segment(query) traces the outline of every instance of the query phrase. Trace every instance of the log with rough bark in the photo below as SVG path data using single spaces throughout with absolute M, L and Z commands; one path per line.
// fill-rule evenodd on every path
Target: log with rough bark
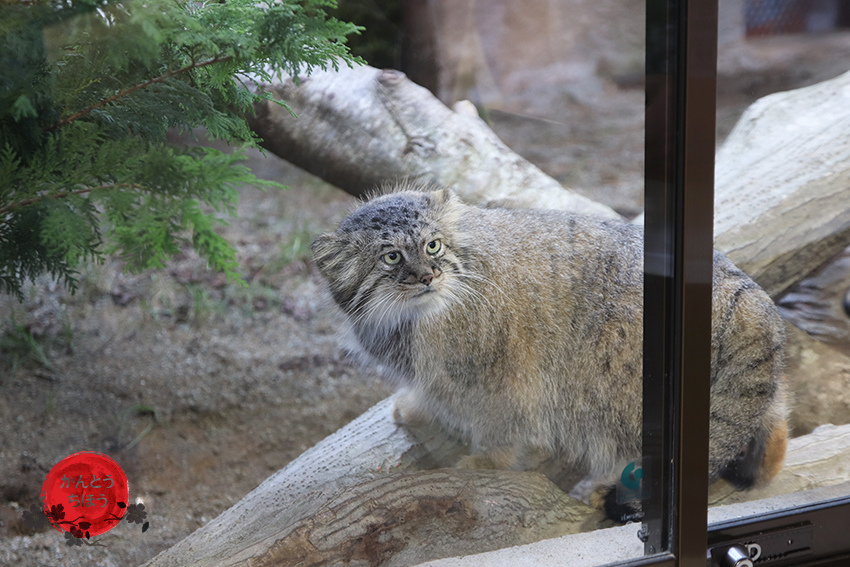
M 545 206 L 618 217 L 612 209 L 566 189 L 535 166 L 509 149 L 478 116 L 471 103 L 456 105 L 460 112 L 449 109 L 424 88 L 412 83 L 402 72 L 363 67 L 342 68 L 339 72 L 317 72 L 297 83 L 290 79 L 278 84 L 262 84 L 257 87 L 288 103 L 298 118 L 274 102 L 258 104 L 255 116 L 247 117 L 251 126 L 263 139 L 262 145 L 271 152 L 355 195 L 360 195 L 386 183 L 404 179 L 453 187 L 466 202 L 492 204 L 508 202 L 517 207 Z
M 397 565 L 523 543 L 539 538 L 599 527 L 600 515 L 562 492 L 540 474 L 439 469 L 453 462 L 464 448 L 438 430 L 411 431 L 392 423 L 390 400 L 385 400 L 275 474 L 222 515 L 153 560 L 151 566 L 194 565 L 322 565 L 339 563 Z M 331 180 L 369 170 L 353 186 L 355 191 L 391 178 L 406 177 L 454 186 L 470 203 L 513 201 L 513 205 L 588 209 L 587 204 L 545 180 L 506 150 L 477 118 L 458 116 L 396 73 L 365 69 L 342 72 L 343 81 L 327 74 L 279 87 L 301 116 L 302 125 L 273 106 L 260 109 L 255 127 L 274 151 L 274 140 L 290 139 L 276 151 L 291 159 L 291 152 L 316 153 L 329 171 L 313 171 Z M 767 98 L 748 113 L 718 155 L 717 245 L 774 294 L 805 274 L 830 253 L 848 244 L 850 140 L 842 135 L 850 126 L 850 73 L 822 85 Z M 844 427 L 828 440 L 842 451 L 795 461 L 791 451 L 784 476 L 810 483 L 794 490 L 847 479 L 850 432 Z M 752 147 L 763 128 L 770 139 L 787 139 L 767 153 Z M 807 436 L 791 442 L 801 450 L 823 445 L 822 438 Z M 780 480 L 770 486 L 782 491 L 792 484 Z M 480 157 L 481 146 L 494 151 L 490 158 Z M 814 241 L 800 226 L 818 233 Z M 291 148 L 314 139 L 314 146 Z M 716 504 L 740 494 L 721 496 Z M 796 155 L 802 149 L 816 154 Z
M 341 563 L 364 564 L 402 564 L 520 544 L 579 530 L 588 522 L 586 505 L 567 496 L 540 473 L 501 471 L 464 471 L 445 467 L 456 460 L 465 448 L 436 429 L 409 430 L 392 422 L 392 399 L 387 399 L 327 438 L 261 484 L 233 507 L 149 563 L 151 567 L 195 565 L 329 565 Z
M 717 154 L 715 172 L 715 246 L 724 252 L 775 298 L 846 247 L 850 241 L 850 88 L 850 72 L 806 88 L 769 95 L 755 102 L 743 115 Z
M 709 498 L 708 525 L 782 511 L 845 497 L 850 493 L 850 481 L 839 479 L 847 479 L 848 451 L 850 447 L 850 427 L 825 426 L 812 435 L 790 442 L 787 468 L 765 489 L 759 489 L 749 492 L 732 492 L 724 482 L 713 486 Z M 582 567 L 620 562 L 644 555 L 643 545 L 636 536 L 634 525 L 628 525 L 537 542 L 532 544 L 476 554 L 421 563 L 422 567 L 488 567 L 495 565 L 510 565 L 516 567 Z M 828 474 L 837 474 L 827 485 L 818 486 Z
M 233 565 L 272 566 L 368 565 L 403 566 L 440 558 L 477 553 L 610 526 L 600 512 L 566 495 L 540 473 L 508 471 L 474 471 L 454 469 L 415 470 L 424 462 L 433 465 L 457 455 L 460 447 L 437 431 L 426 431 L 417 436 L 391 422 L 391 400 L 385 400 L 305 453 L 269 479 L 220 516 L 148 563 L 148 567 L 219 566 Z M 791 441 L 785 467 L 770 485 L 748 492 L 737 492 L 723 482 L 713 485 L 709 500 L 712 506 L 770 497 L 850 481 L 850 426 L 830 426 Z

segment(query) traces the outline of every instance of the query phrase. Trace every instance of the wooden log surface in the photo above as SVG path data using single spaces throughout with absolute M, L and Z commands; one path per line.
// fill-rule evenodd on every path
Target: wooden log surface
M 587 520 L 586 507 L 556 488 L 542 474 L 510 471 L 473 471 L 453 469 L 440 469 L 414 472 L 394 472 L 354 485 L 321 504 L 314 513 L 298 520 L 259 557 L 252 560 L 254 565 L 412 565 L 429 559 L 471 554 L 514 545 L 521 545 L 571 532 Z
M 708 515 L 709 525 L 747 517 L 768 514 L 847 496 L 850 492 L 850 481 L 840 481 L 848 476 L 847 472 L 850 428 L 826 426 L 813 435 L 793 440 L 790 444 L 787 467 L 768 487 L 747 492 L 734 492 L 723 482 L 711 487 L 709 498 L 710 507 Z M 431 567 L 490 567 L 494 565 L 510 565 L 514 567 L 582 567 L 619 562 L 643 555 L 643 545 L 635 536 L 636 529 L 632 524 L 623 527 L 570 535 L 526 545 L 472 555 L 427 561 L 419 565 Z M 826 476 L 835 472 L 835 479 L 826 481 Z M 819 485 L 812 483 L 816 478 Z
M 290 536 L 298 521 L 314 516 L 334 495 L 342 495 L 354 485 L 384 477 L 390 472 L 444 466 L 456 461 L 464 447 L 435 429 L 414 433 L 395 424 L 391 416 L 391 399 L 381 402 L 343 428 L 332 434 L 270 477 L 230 509 L 149 563 L 157 566 L 208 565 L 239 565 L 243 562 L 261 557 L 279 540 Z
M 214 520 L 150 561 L 148 567 L 233 565 L 272 566 L 368 565 L 403 566 L 440 558 L 476 553 L 609 526 L 600 512 L 566 495 L 540 473 L 508 471 L 476 471 L 442 468 L 416 471 L 419 462 L 434 465 L 455 458 L 463 448 L 433 430 L 413 433 L 391 421 L 391 398 L 382 402 L 299 457 Z M 821 427 L 812 434 L 790 440 L 786 465 L 772 483 L 748 492 L 735 491 L 723 481 L 711 486 L 710 506 L 748 501 L 850 481 L 850 425 Z
M 265 102 L 256 107 L 256 115 L 247 117 L 252 128 L 263 138 L 263 146 L 271 152 L 353 194 L 360 195 L 386 183 L 404 179 L 453 187 L 466 202 L 486 205 L 509 202 L 516 207 L 544 206 L 618 217 L 612 209 L 567 189 L 529 162 L 509 149 L 479 117 L 471 104 L 460 105 L 461 113 L 449 109 L 424 88 L 413 83 L 401 72 L 363 66 L 332 72 L 317 72 L 296 84 L 292 79 L 276 84 L 258 84 L 257 88 L 285 101 L 297 113 L 297 118 L 275 103 Z
M 775 298 L 850 244 L 850 93 L 850 71 L 835 78 L 809 87 L 773 94 L 760 99 L 748 108 L 716 155 L 715 178 L 715 247 L 725 253 Z

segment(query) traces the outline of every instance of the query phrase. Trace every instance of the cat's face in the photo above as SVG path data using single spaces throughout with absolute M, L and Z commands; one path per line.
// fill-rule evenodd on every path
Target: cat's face
M 424 192 L 405 191 L 386 195 L 367 202 L 343 221 L 336 233 L 320 236 L 311 247 L 320 273 L 327 279 L 334 298 L 355 323 L 384 326 L 435 314 L 466 294 L 468 287 L 463 281 L 463 263 L 452 243 L 452 196 L 446 191 Z

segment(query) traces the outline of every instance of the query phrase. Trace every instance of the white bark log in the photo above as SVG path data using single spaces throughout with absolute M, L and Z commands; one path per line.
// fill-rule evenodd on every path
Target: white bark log
M 285 100 L 299 117 L 295 117 L 274 102 L 257 105 L 256 116 L 248 118 L 252 128 L 264 139 L 263 146 L 275 154 L 355 195 L 360 195 L 385 183 L 405 179 L 453 187 L 466 202 L 483 204 L 509 202 L 518 207 L 544 207 L 581 211 L 614 217 L 618 216 L 612 209 L 566 189 L 529 162 L 509 149 L 473 111 L 456 112 L 446 107 L 428 91 L 409 80 L 401 72 L 364 66 L 332 72 L 316 72 L 297 85 L 290 79 L 281 84 L 257 86 L 279 98 Z
M 451 469 L 413 471 L 423 459 L 431 465 L 454 458 L 461 448 L 435 431 L 424 432 L 420 438 L 391 423 L 391 400 L 385 400 L 345 427 L 333 434 L 270 478 L 219 517 L 146 564 L 150 567 L 249 565 L 301 566 L 338 565 L 366 565 L 403 566 L 445 557 L 475 553 L 606 527 L 601 513 L 566 495 L 540 474 L 509 471 L 474 471 Z M 710 506 L 755 500 L 850 481 L 850 426 L 826 426 L 811 434 L 791 440 L 785 467 L 770 485 L 747 492 L 736 492 L 723 482 L 712 486 Z
M 717 154 L 715 174 L 715 246 L 726 254 L 774 297 L 780 294 L 847 246 L 850 241 L 850 88 L 850 72 L 833 79 L 806 88 L 770 95 L 759 100 L 746 111 Z
M 709 524 L 766 514 L 845 497 L 850 493 L 848 452 L 850 448 L 850 425 L 839 428 L 826 426 L 814 434 L 791 441 L 786 467 L 768 487 L 747 492 L 732 492 L 727 485 L 721 483 L 712 487 L 709 497 L 710 508 L 708 515 Z M 421 562 L 420 567 L 489 567 L 495 565 L 509 565 L 515 567 L 583 567 L 624 561 L 643 555 L 643 544 L 638 541 L 634 524 L 540 541 L 536 543 L 468 556 Z
M 338 563 L 404 565 L 429 559 L 531 542 L 547 537 L 591 529 L 586 506 L 563 493 L 541 474 L 504 471 L 464 471 L 456 469 L 416 470 L 453 464 L 464 448 L 435 429 L 411 431 L 392 422 L 392 400 L 386 399 L 276 473 L 223 514 L 150 562 L 150 567 L 228 565 L 329 565 Z
M 298 119 L 273 102 L 259 105 L 251 123 L 270 151 L 356 195 L 388 182 L 406 179 L 452 186 L 466 202 L 487 205 L 509 204 L 516 207 L 554 208 L 617 216 L 609 208 L 566 189 L 505 146 L 474 112 L 454 112 L 398 71 L 382 71 L 367 66 L 333 72 L 318 72 L 296 85 L 293 81 L 257 87 L 289 102 Z M 807 88 L 771 95 L 756 102 L 745 114 L 716 156 L 715 244 L 772 295 L 776 297 L 850 243 L 850 136 L 850 72 L 834 79 Z

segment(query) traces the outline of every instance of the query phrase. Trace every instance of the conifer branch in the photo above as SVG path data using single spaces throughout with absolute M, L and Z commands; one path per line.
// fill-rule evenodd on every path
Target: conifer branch
M 66 198 L 72 196 L 86 194 L 95 191 L 110 189 L 121 189 L 125 188 L 142 189 L 139 185 L 131 183 L 123 183 L 119 184 L 114 184 L 104 185 L 71 191 L 67 191 L 56 193 L 41 195 L 10 204 L 0 208 L 0 216 L 15 210 L 50 199 L 57 199 Z
M 201 62 L 192 64 L 169 72 L 163 75 L 148 80 L 129 87 L 78 112 L 68 117 L 49 126 L 45 131 L 52 131 L 67 125 L 88 114 L 131 93 L 157 83 L 163 82 L 178 75 L 191 70 L 201 68 L 218 63 L 225 62 L 233 59 L 234 55 L 227 55 L 225 56 L 217 57 Z
M 193 248 L 232 280 L 242 282 L 234 249 L 215 231 L 216 211 L 234 213 L 238 187 L 244 184 L 267 185 L 240 164 L 240 151 L 231 154 L 218 149 L 174 151 L 166 143 L 168 129 L 206 128 L 208 138 L 255 148 L 258 141 L 244 119 L 258 96 L 239 87 L 239 77 L 251 72 L 270 73 L 357 61 L 345 46 L 345 37 L 360 28 L 326 15 L 330 0 L 297 0 L 258 4 L 256 0 L 228 0 L 224 3 L 163 0 L 114 4 L 110 9 L 93 0 L 44 3 L 39 11 L 23 0 L 4 9 L 0 45 L 15 56 L 1 62 L 0 76 L 13 88 L 6 98 L 13 102 L 0 109 L 0 293 L 11 293 L 23 300 L 22 283 L 45 272 L 75 290 L 79 264 L 87 258 L 119 253 L 131 270 L 162 267 L 182 246 L 180 231 L 191 229 Z M 43 33 L 48 26 L 55 46 L 49 59 Z M 103 120 L 91 120 L 103 112 Z

